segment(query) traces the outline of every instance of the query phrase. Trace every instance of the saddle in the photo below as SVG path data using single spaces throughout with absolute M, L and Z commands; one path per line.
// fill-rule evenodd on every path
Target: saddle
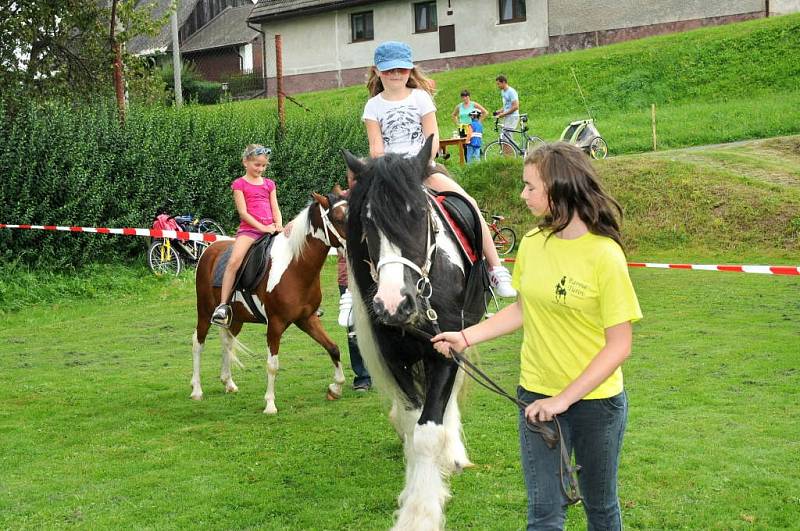
M 466 284 L 464 297 L 463 318 L 465 325 L 469 326 L 478 322 L 483 316 L 487 307 L 489 288 L 488 270 L 483 256 L 482 219 L 480 215 L 469 201 L 458 193 L 447 191 L 443 192 L 431 192 L 429 197 L 433 208 L 439 216 L 445 229 L 454 236 L 465 262 L 465 270 Z
M 245 256 L 235 279 L 232 293 L 240 292 L 244 294 L 249 294 L 255 291 L 258 286 L 263 280 L 267 272 L 271 246 L 274 240 L 273 234 L 265 234 L 254 242 Z M 214 271 L 212 287 L 221 287 L 224 273 L 232 251 L 233 246 L 229 246 L 217 262 Z M 249 306 L 252 297 L 242 297 Z M 260 316 L 260 311 L 252 311 L 253 315 Z
M 483 258 L 481 218 L 469 201 L 458 193 L 445 191 L 446 192 L 436 192 L 431 194 L 431 202 L 433 207 L 437 212 L 445 227 L 456 239 L 463 257 L 468 261 L 470 266 Z

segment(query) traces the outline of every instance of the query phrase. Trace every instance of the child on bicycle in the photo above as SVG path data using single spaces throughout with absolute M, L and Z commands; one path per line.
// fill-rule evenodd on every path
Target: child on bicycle
M 378 45 L 374 54 L 375 65 L 370 69 L 367 85 L 370 97 L 364 109 L 362 119 L 365 123 L 370 146 L 370 156 L 374 158 L 389 153 L 401 154 L 407 157 L 415 156 L 419 152 L 428 136 L 434 135 L 432 153 L 438 153 L 439 144 L 438 125 L 435 112 L 436 108 L 432 99 L 433 83 L 412 63 L 412 51 L 407 43 L 389 41 Z M 508 271 L 501 263 L 488 228 L 484 222 L 483 226 L 483 241 L 484 255 L 488 263 L 490 281 L 496 294 L 502 297 L 514 297 L 516 292 L 511 285 L 511 277 Z M 435 170 L 431 160 L 432 167 L 424 185 L 436 191 L 453 191 L 465 196 L 478 210 L 476 202 L 456 182 L 446 175 Z
M 277 199 L 275 182 L 262 176 L 269 164 L 270 149 L 258 144 L 250 144 L 245 149 L 242 156 L 242 162 L 245 169 L 245 175 L 235 180 L 231 185 L 235 205 L 241 220 L 223 278 L 220 301 L 211 318 L 211 323 L 226 327 L 230 325 L 232 313 L 229 301 L 238 270 L 248 250 L 256 240 L 265 234 L 274 234 L 282 230 L 282 218 Z
M 468 144 L 466 146 L 466 153 L 467 163 L 475 162 L 479 161 L 481 152 L 483 127 L 480 121 L 481 111 L 476 108 L 469 113 L 471 120 L 471 132 Z

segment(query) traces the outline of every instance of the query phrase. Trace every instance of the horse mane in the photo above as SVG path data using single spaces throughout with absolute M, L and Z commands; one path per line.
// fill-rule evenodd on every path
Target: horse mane
M 314 202 L 310 202 L 306 207 L 302 209 L 292 221 L 292 230 L 288 240 L 288 244 L 292 259 L 300 258 L 305 249 L 307 241 L 306 238 L 311 229 L 311 224 L 310 209 Z
M 414 158 L 409 159 L 396 154 L 388 154 L 369 162 L 364 172 L 359 175 L 358 182 L 348 199 L 348 206 L 351 216 L 355 213 L 362 219 L 367 215 L 375 226 L 393 243 L 401 248 L 407 248 L 415 244 L 415 238 L 424 228 L 428 206 L 422 183 L 427 174 L 425 168 L 421 167 L 418 160 Z M 370 211 L 366 212 L 364 208 L 366 204 L 370 204 Z

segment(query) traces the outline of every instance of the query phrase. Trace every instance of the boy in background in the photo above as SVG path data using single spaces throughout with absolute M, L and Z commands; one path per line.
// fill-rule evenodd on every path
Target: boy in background
M 466 153 L 467 163 L 476 162 L 480 160 L 482 140 L 483 127 L 481 123 L 481 111 L 475 109 L 469 113 L 471 120 L 471 132 L 469 140 L 466 146 Z

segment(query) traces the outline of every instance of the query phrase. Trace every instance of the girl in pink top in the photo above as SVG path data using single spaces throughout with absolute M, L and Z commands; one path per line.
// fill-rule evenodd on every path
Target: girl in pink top
M 236 275 L 244 257 L 254 241 L 266 233 L 273 234 L 282 231 L 282 218 L 277 199 L 275 182 L 262 176 L 269 164 L 270 149 L 256 144 L 251 144 L 243 151 L 242 162 L 245 169 L 245 175 L 235 180 L 231 185 L 235 204 L 241 220 L 231 254 L 224 273 L 221 291 L 221 303 L 212 314 L 211 322 L 226 327 L 230 325 L 232 313 L 228 303 Z

